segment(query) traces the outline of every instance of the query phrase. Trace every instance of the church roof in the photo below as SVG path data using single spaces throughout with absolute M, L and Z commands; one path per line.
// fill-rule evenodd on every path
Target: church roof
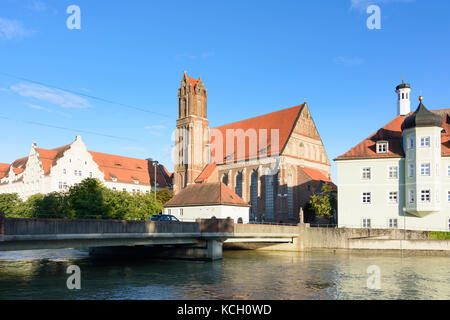
M 196 179 L 195 182 L 198 183 L 204 183 L 208 181 L 208 180 L 212 175 L 216 169 L 217 167 L 216 163 L 212 163 L 207 165 Z
M 339 156 L 334 160 L 366 159 L 371 158 L 393 158 L 404 157 L 403 147 L 402 146 L 402 126 L 408 117 L 402 116 L 397 116 L 393 120 L 343 155 Z M 432 113 L 439 116 L 442 120 L 443 131 L 441 135 L 442 151 L 442 156 L 450 156 L 450 109 L 442 109 L 440 110 L 431 110 Z M 376 151 L 376 142 L 383 140 L 388 141 L 388 152 L 384 154 L 378 154 Z
M 305 105 L 305 104 L 300 105 L 267 114 L 244 120 L 217 127 L 211 130 L 220 130 L 223 138 L 223 159 L 218 159 L 214 153 L 214 147 L 212 156 L 217 162 L 218 165 L 232 160 L 237 161 L 248 160 L 261 157 L 274 156 L 280 154 L 284 148 L 294 128 L 300 113 Z M 257 145 L 256 151 L 249 148 L 249 138 L 246 136 L 245 150 L 243 158 L 237 151 L 230 154 L 226 154 L 227 146 L 227 130 L 238 130 L 238 128 L 248 133 L 248 129 L 256 133 Z M 278 148 L 271 144 L 276 140 L 276 136 L 272 130 L 278 130 Z M 237 145 L 238 138 L 234 136 L 234 146 L 233 150 L 238 150 Z M 267 132 L 267 139 L 262 139 L 263 132 Z M 214 145 L 214 135 L 212 131 L 211 145 Z
M 211 183 L 192 184 L 181 190 L 170 200 L 163 207 L 175 207 L 198 206 L 227 205 L 232 206 L 251 207 L 245 201 L 224 184 L 220 182 Z
M 322 173 L 320 170 L 298 166 L 298 169 L 301 170 L 312 180 L 325 183 L 331 185 L 331 186 L 335 192 L 337 190 L 337 186 L 332 182 L 332 180 Z

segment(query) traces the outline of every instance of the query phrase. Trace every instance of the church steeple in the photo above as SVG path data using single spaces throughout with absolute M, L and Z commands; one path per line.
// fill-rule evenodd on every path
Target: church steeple
M 188 77 L 185 70 L 184 72 L 181 84 L 181 86 L 178 93 L 179 103 L 179 119 L 191 116 L 194 116 L 203 118 L 207 118 L 207 91 L 204 87 L 201 76 L 198 80 L 194 78 Z
M 205 89 L 201 76 L 198 80 L 187 76 L 185 70 L 178 93 L 178 106 L 179 112 L 176 129 L 175 167 L 174 188 L 174 192 L 176 193 L 188 185 L 193 183 L 203 169 L 208 164 L 209 158 L 209 123 L 207 119 L 207 90 Z

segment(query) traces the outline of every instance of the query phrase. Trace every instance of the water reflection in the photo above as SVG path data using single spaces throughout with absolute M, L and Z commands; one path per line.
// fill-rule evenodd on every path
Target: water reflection
M 212 263 L 207 262 L 152 260 L 105 261 L 89 259 L 86 252 L 71 250 L 55 250 L 0 254 L 0 299 L 450 299 L 450 266 L 448 257 L 405 257 L 376 255 L 339 253 L 298 253 L 242 251 L 225 251 L 224 260 Z M 80 266 L 82 273 L 82 289 L 78 291 L 71 291 L 66 288 L 66 268 L 72 264 Z M 381 290 L 368 290 L 366 283 L 369 276 L 366 271 L 370 265 L 378 265 L 381 270 Z

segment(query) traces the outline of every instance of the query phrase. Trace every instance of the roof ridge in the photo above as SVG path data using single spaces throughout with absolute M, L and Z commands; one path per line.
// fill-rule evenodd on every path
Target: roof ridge
M 224 124 L 220 126 L 215 127 L 215 129 L 216 129 L 227 126 L 233 124 L 242 122 L 252 120 L 263 117 L 278 113 L 284 111 L 296 108 L 301 107 L 300 109 L 306 104 L 304 103 L 302 104 L 286 108 L 281 109 L 264 114 L 241 120 Z

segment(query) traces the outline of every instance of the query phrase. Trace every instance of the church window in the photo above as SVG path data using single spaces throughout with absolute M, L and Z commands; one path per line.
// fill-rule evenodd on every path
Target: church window
M 243 176 L 242 172 L 239 172 L 236 176 L 236 180 L 235 193 L 240 197 L 242 197 L 242 174 Z
M 253 171 L 251 175 L 250 193 L 251 211 L 253 219 L 255 219 L 257 210 L 257 206 L 258 188 L 258 171 L 254 170 Z
M 269 219 L 273 219 L 274 209 L 274 201 L 273 197 L 274 193 L 274 176 L 272 175 L 266 175 L 265 179 L 266 181 L 266 217 Z

